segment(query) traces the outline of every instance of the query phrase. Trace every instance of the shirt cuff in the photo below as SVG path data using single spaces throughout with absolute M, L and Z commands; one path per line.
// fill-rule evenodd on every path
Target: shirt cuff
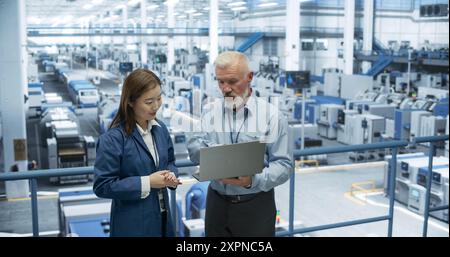
M 251 177 L 251 186 L 247 188 L 247 187 L 244 188 L 248 189 L 252 189 L 256 187 L 257 187 L 258 183 L 259 185 L 260 180 L 258 176 L 256 175 L 255 175 Z
M 149 194 L 151 189 L 150 180 L 149 176 L 141 176 L 141 199 L 145 199 Z

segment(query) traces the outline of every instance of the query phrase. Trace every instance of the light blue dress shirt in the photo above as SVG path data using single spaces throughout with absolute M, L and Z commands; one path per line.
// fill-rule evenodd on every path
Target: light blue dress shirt
M 288 153 L 288 146 L 287 121 L 279 110 L 273 105 L 261 98 L 254 97 L 250 97 L 245 106 L 248 110 L 248 115 L 245 115 L 239 110 L 233 119 L 233 109 L 224 108 L 223 100 L 218 101 L 206 105 L 202 114 L 201 121 L 198 125 L 197 132 L 188 136 L 188 149 L 191 160 L 195 163 L 199 163 L 200 148 L 211 146 L 260 140 L 266 142 L 266 150 L 264 159 L 265 167 L 262 172 L 252 176 L 252 183 L 250 188 L 224 184 L 217 180 L 211 181 L 211 187 L 221 194 L 228 195 L 239 195 L 257 193 L 262 191 L 266 192 L 277 186 L 282 184 L 288 180 L 293 169 L 292 155 Z

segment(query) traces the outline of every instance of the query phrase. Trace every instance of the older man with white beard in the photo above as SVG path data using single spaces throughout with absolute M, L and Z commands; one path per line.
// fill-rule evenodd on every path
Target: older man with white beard
M 274 187 L 282 184 L 288 180 L 293 169 L 293 163 L 288 150 L 287 122 L 277 107 L 262 99 L 252 96 L 252 89 L 250 85 L 253 78 L 253 73 L 249 67 L 249 62 L 246 56 L 240 52 L 228 51 L 219 55 L 214 63 L 216 76 L 219 86 L 224 98 L 205 106 L 199 126 L 200 132 L 189 138 L 188 147 L 190 157 L 193 162 L 199 163 L 200 148 L 217 145 L 232 144 L 258 140 L 266 142 L 266 148 L 264 160 L 265 166 L 262 172 L 252 176 L 244 176 L 211 181 L 208 189 L 205 219 L 205 236 L 275 236 L 276 205 L 275 204 Z

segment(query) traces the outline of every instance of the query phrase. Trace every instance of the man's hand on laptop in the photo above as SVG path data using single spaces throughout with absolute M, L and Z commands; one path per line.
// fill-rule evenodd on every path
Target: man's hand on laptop
M 239 176 L 241 177 L 233 178 L 229 178 L 221 179 L 220 181 L 225 184 L 228 184 L 237 186 L 241 186 L 246 188 L 250 188 L 252 183 L 252 176 Z

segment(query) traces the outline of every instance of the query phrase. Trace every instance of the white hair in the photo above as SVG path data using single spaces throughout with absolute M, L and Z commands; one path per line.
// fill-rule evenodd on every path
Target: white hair
M 237 64 L 241 65 L 242 68 L 246 69 L 247 73 L 250 70 L 249 63 L 247 56 L 240 52 L 234 51 L 228 51 L 221 53 L 216 59 L 214 63 L 215 67 L 221 69 L 227 68 L 230 66 Z

